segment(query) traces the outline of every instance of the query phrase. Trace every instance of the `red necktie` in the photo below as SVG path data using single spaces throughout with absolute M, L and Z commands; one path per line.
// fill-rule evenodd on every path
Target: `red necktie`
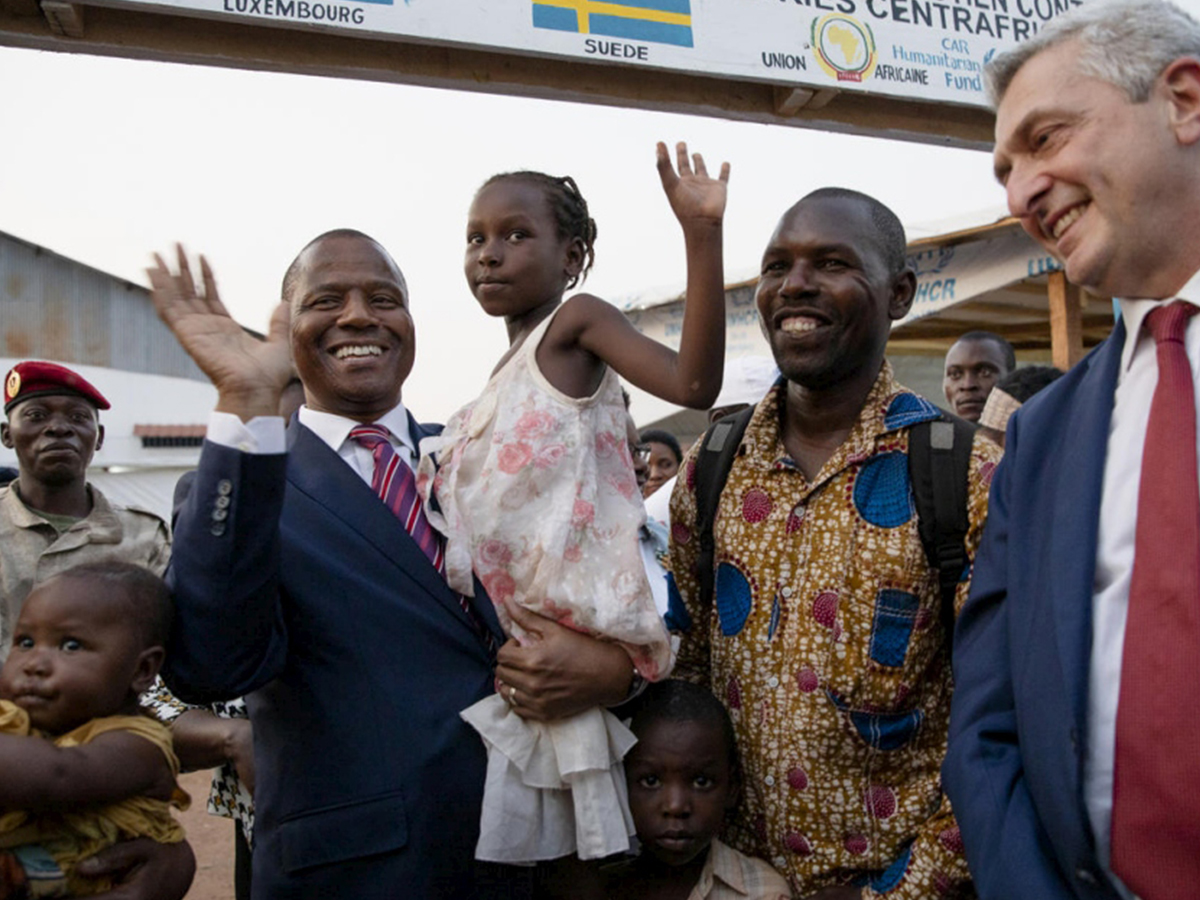
M 374 463 L 372 488 L 388 507 L 403 523 L 414 540 L 440 573 L 444 573 L 444 546 L 439 534 L 432 528 L 424 515 L 413 471 L 396 453 L 390 442 L 390 432 L 384 425 L 356 425 L 348 436 L 373 453 Z
M 432 528 L 424 515 L 414 472 L 396 453 L 389 440 L 391 433 L 384 425 L 356 425 L 348 436 L 372 452 L 374 463 L 372 488 L 394 514 L 402 521 L 412 537 L 441 575 L 445 577 L 444 543 L 439 533 Z M 496 640 L 466 596 L 456 593 L 460 606 L 468 616 L 475 629 L 493 656 L 497 648 Z
M 1158 380 L 1150 408 L 1139 488 L 1135 550 L 1125 635 L 1116 730 L 1110 867 L 1143 900 L 1179 900 L 1200 895 L 1200 714 L 1195 705 L 1200 689 L 1197 663 L 1200 652 L 1200 488 L 1197 476 L 1196 422 L 1193 377 L 1182 339 L 1195 306 L 1175 301 L 1151 312 L 1145 321 L 1157 344 Z

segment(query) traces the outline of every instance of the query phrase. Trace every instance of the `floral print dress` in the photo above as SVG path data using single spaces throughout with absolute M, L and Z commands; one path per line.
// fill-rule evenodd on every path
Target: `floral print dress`
M 573 628 L 622 644 L 639 672 L 650 681 L 667 676 L 673 661 L 670 641 L 656 609 L 641 559 L 637 533 L 645 518 L 626 440 L 625 411 L 616 374 L 608 369 L 597 392 L 587 398 L 570 398 L 552 386 L 537 366 L 535 352 L 554 316 L 541 323 L 488 383 L 481 396 L 452 417 L 441 435 L 422 440 L 418 482 L 430 523 L 446 536 L 447 581 L 453 589 L 472 596 L 474 574 L 486 589 L 507 632 L 522 639 L 502 603 L 515 603 Z M 620 760 L 633 738 L 612 714 L 597 709 L 548 726 L 524 722 L 496 695 L 475 705 L 463 715 L 483 735 L 490 754 L 478 858 L 509 862 L 549 859 L 575 852 L 585 859 L 627 850 L 631 830 Z M 512 828 L 522 817 L 531 821 L 528 828 Z

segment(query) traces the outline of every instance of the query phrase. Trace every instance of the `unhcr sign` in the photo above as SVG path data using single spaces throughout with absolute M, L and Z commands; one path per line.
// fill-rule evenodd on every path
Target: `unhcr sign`
M 915 247 L 910 243 L 908 262 L 917 275 L 917 288 L 913 303 L 907 316 L 893 325 L 897 328 L 934 315 L 984 294 L 1024 280 L 1060 270 L 1060 265 L 1018 227 L 1011 227 L 971 241 L 921 242 Z

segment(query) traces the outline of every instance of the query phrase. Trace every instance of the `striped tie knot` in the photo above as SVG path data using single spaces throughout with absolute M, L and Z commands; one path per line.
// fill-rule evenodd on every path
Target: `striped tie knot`
M 384 503 L 400 520 L 421 549 L 439 571 L 444 574 L 444 548 L 439 534 L 432 528 L 424 515 L 413 469 L 401 459 L 391 444 L 391 432 L 384 426 L 376 424 L 364 424 L 353 427 L 348 437 L 372 452 L 374 467 L 371 487 Z
M 1146 327 L 1158 344 L 1168 341 L 1182 342 L 1189 318 L 1200 310 L 1196 305 L 1183 301 L 1174 301 L 1157 307 L 1146 315 Z
M 351 431 L 349 437 L 367 449 L 374 451 L 381 441 L 390 443 L 391 431 L 385 426 L 377 424 L 361 424 L 354 427 Z

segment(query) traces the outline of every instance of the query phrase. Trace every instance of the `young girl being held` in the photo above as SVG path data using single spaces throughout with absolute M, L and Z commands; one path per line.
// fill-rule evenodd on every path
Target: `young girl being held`
M 27 597 L 15 628 L 12 646 L 0 674 L 0 792 L 0 857 L 11 854 L 0 871 L 0 896 L 84 896 L 112 888 L 109 879 L 85 879 L 74 873 L 75 864 L 120 840 L 144 836 L 167 844 L 184 840 L 183 830 L 169 812 L 170 804 L 184 810 L 190 800 L 174 781 L 179 769 L 167 727 L 139 712 L 138 697 L 153 683 L 161 665 L 171 612 L 169 594 L 161 579 L 140 566 L 114 561 L 76 566 L 38 585 Z M 27 885 L 13 884 L 14 879 L 28 879 Z
M 628 448 L 619 376 L 669 402 L 705 410 L 720 391 L 724 343 L 722 230 L 729 166 L 710 179 L 699 153 L 689 160 L 686 144 L 677 145 L 677 174 L 664 144 L 658 144 L 656 161 L 664 190 L 684 233 L 687 263 L 685 312 L 679 353 L 639 334 L 618 309 L 590 294 L 562 298 L 592 267 L 596 229 L 574 180 L 521 171 L 492 177 L 476 194 L 469 213 L 465 270 L 469 287 L 487 314 L 505 319 L 510 345 L 480 397 L 452 417 L 442 435 L 422 441 L 418 481 L 431 523 L 446 535 L 447 578 L 453 588 L 472 595 L 474 573 L 486 588 L 508 633 L 521 642 L 528 636 L 513 620 L 508 606 L 519 606 L 626 648 L 638 676 L 651 681 L 667 676 L 674 659 L 644 572 L 636 536 L 645 516 Z M 489 758 L 477 858 L 503 862 L 533 862 L 576 853 L 583 860 L 627 850 L 632 829 L 620 761 L 634 738 L 610 713 L 596 709 L 549 723 L 523 720 L 516 686 L 499 684 L 499 692 L 462 713 L 486 740 Z

